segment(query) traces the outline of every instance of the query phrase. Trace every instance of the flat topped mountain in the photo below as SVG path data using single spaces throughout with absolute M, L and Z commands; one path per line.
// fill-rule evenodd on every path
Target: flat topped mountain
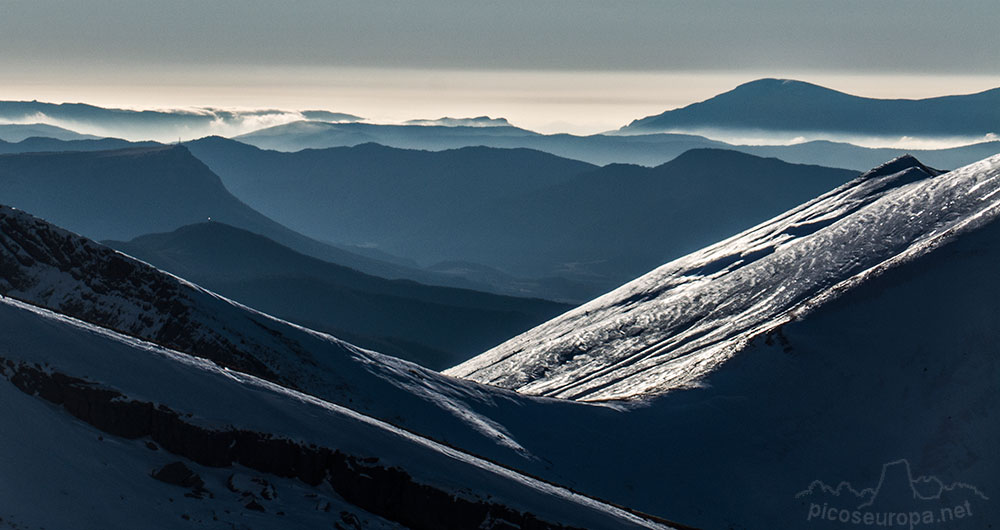
M 768 131 L 857 133 L 870 135 L 971 136 L 981 137 L 990 133 L 1000 133 L 1000 87 L 975 94 L 947 96 L 915 100 L 901 99 L 885 100 L 855 96 L 801 81 L 778 79 L 760 79 L 742 85 L 707 100 L 634 121 L 620 130 L 624 133 L 635 133 L 665 131 L 690 131 L 720 129 Z
M 772 330 L 851 285 L 855 285 L 880 270 L 930 251 L 956 234 L 990 221 L 998 214 L 996 194 L 1000 186 L 1000 155 L 943 175 L 910 157 L 896 159 L 833 191 L 743 233 L 672 262 L 558 318 L 509 341 L 444 373 L 534 394 L 582 400 L 622 399 L 693 386 L 741 349 L 752 338 Z

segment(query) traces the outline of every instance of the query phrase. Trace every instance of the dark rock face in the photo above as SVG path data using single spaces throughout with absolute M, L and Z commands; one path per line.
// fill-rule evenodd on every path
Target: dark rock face
M 204 483 L 200 477 L 189 468 L 182 461 L 177 461 L 166 465 L 152 472 L 152 477 L 166 483 L 189 488 L 199 488 L 204 487 Z
M 239 429 L 214 430 L 187 423 L 182 415 L 164 406 L 129 399 L 118 391 L 84 380 L 49 370 L 42 366 L 17 363 L 0 358 L 0 372 L 22 391 L 61 406 L 75 417 L 109 434 L 131 439 L 147 437 L 169 452 L 206 466 L 225 467 L 238 464 L 260 472 L 299 480 L 314 487 L 326 481 L 344 499 L 362 509 L 413 529 L 439 529 L 498 528 L 493 523 L 501 522 L 526 530 L 568 528 L 493 502 L 470 500 L 416 481 L 403 468 L 378 466 L 377 459 L 356 457 L 328 447 L 306 446 L 265 433 Z M 181 462 L 174 462 L 154 472 L 153 478 L 197 490 L 203 486 L 202 480 Z M 349 528 L 352 521 L 348 518 L 338 523 Z
M 190 489 L 184 496 L 188 497 L 201 499 L 207 497 L 214 497 L 211 492 L 207 490 L 202 478 L 180 461 L 176 461 L 153 471 L 151 475 L 153 478 L 169 484 L 175 485 Z

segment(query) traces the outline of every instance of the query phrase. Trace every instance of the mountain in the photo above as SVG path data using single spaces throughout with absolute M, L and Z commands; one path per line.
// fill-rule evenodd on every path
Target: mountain
M 152 147 L 93 152 L 35 153 L 0 156 L 0 196 L 7 204 L 33 212 L 65 227 L 94 239 L 127 240 L 144 234 L 168 232 L 187 225 L 214 220 L 259 234 L 301 253 L 377 276 L 393 279 L 408 279 L 424 283 L 465 288 L 493 289 L 519 295 L 534 284 L 522 285 L 514 281 L 502 284 L 479 285 L 460 276 L 430 272 L 360 255 L 304 236 L 269 219 L 231 195 L 218 177 L 184 147 L 158 145 Z
M 529 457 L 499 421 L 490 418 L 491 414 L 515 414 L 533 428 L 543 428 L 525 411 L 532 403 L 509 393 L 451 379 L 412 363 L 359 348 L 339 339 L 261 313 L 18 210 L 2 207 L 0 211 L 0 295 L 50 310 L 145 341 L 206 359 L 223 367 L 247 373 L 353 409 L 435 439 L 496 459 L 508 457 L 520 462 Z M 575 417 L 587 408 L 556 406 L 567 417 Z
M 111 329 L 128 337 L 126 341 L 144 351 L 154 350 L 146 342 L 196 356 L 222 367 L 223 379 L 247 382 L 251 375 L 309 394 L 294 397 L 296 403 L 314 404 L 321 400 L 391 424 L 398 436 L 433 440 L 455 459 L 466 460 L 465 454 L 481 455 L 512 470 L 527 465 L 533 474 L 557 483 L 561 473 L 527 450 L 515 437 L 541 441 L 547 440 L 554 424 L 585 426 L 589 420 L 621 413 L 612 408 L 534 398 L 447 377 L 411 363 L 355 347 L 329 335 L 293 325 L 251 309 L 18 210 L 1 207 L 0 220 L 0 303 L 25 303 L 58 313 L 57 321 L 79 320 L 92 328 L 85 335 L 107 335 Z M 25 331 L 28 327 L 13 323 L 0 342 L 0 356 L 17 360 L 23 345 L 37 343 L 39 335 Z M 274 404 L 244 404 L 242 399 L 181 392 L 192 401 L 217 401 L 226 410 L 235 406 L 252 414 L 275 410 Z M 142 367 L 134 372 L 148 378 L 164 371 L 167 375 L 160 386 L 176 384 L 174 370 Z M 42 349 L 57 349 L 87 366 L 87 358 L 76 348 L 49 344 Z M 122 377 L 133 372 L 109 353 L 103 362 Z M 71 377 L 94 377 L 97 367 L 59 374 Z M 309 414 L 310 421 L 325 425 L 323 415 Z M 156 399 L 152 386 L 140 396 Z M 427 463 L 447 474 L 449 466 Z M 490 468 L 508 474 L 501 465 L 491 464 Z M 366 446 L 370 438 L 363 435 L 357 442 Z M 409 463 L 425 461 L 423 456 L 413 456 Z M 101 377 L 100 383 L 124 390 Z M 537 449 L 548 452 L 547 443 L 541 442 Z M 294 436 L 277 429 L 275 435 Z M 35 380 L 38 374 L 28 373 L 25 377 Z M 602 528 L 617 528 L 613 525 L 598 524 Z M 190 360 L 184 364 L 208 364 Z M 348 428 L 343 436 L 355 436 Z M 280 406 L 274 414 L 285 414 Z
M 980 205 L 974 195 L 949 210 L 914 211 L 911 195 L 967 175 L 957 172 L 940 179 L 928 179 L 941 173 L 905 156 L 884 165 L 816 199 L 734 237 L 674 261 L 448 372 L 452 374 L 529 393 L 576 399 L 621 399 L 691 384 L 725 358 L 736 345 L 776 327 L 801 310 L 800 305 L 894 257 L 928 237 L 930 229 L 942 223 L 955 224 Z M 960 190 L 946 189 L 939 200 L 951 200 Z M 577 334 L 586 332 L 589 341 L 581 342 Z M 816 258 L 840 252 L 819 263 Z M 561 340 L 541 340 L 547 336 L 560 336 Z
M 661 165 L 692 149 L 715 148 L 734 150 L 765 157 L 776 157 L 791 163 L 810 164 L 864 170 L 896 157 L 911 154 L 937 167 L 953 168 L 963 166 L 1000 152 L 1000 141 L 981 142 L 959 147 L 936 149 L 869 148 L 848 143 L 819 140 L 788 145 L 744 145 L 724 142 L 690 134 L 660 133 L 618 135 L 600 134 L 581 136 L 562 134 L 544 135 L 521 130 L 500 134 L 486 134 L 474 127 L 457 128 L 368 124 L 329 124 L 292 123 L 268 128 L 242 135 L 238 140 L 261 148 L 285 151 L 351 146 L 371 142 L 404 149 L 445 150 L 473 146 L 533 149 L 602 166 L 613 163 L 652 166 Z
M 45 124 L 36 123 L 34 124 L 0 124 L 0 140 L 7 142 L 20 142 L 23 140 L 34 137 L 42 137 L 63 140 L 93 140 L 99 138 L 95 136 L 82 134 L 63 128 Z
M 671 259 L 740 230 L 852 179 L 857 173 L 847 170 L 788 164 L 776 159 L 764 159 L 732 151 L 706 149 L 692 150 L 657 168 L 613 164 L 576 176 L 572 180 L 529 194 L 523 194 L 467 209 L 463 223 L 440 218 L 411 240 L 421 240 L 424 249 L 439 248 L 444 257 L 487 263 L 521 275 L 561 274 L 571 278 L 590 279 L 598 288 L 611 288 Z M 406 256 L 415 251 L 405 239 L 394 243 L 393 251 Z
M 257 210 L 306 235 L 350 248 L 369 248 L 464 276 L 463 269 L 436 267 L 440 261 L 462 261 L 462 256 L 441 257 L 430 248 L 407 254 L 397 252 L 391 242 L 407 239 L 409 245 L 430 218 L 443 217 L 453 222 L 464 223 L 467 210 L 518 194 L 529 194 L 590 169 L 595 166 L 530 150 L 505 150 L 473 147 L 441 152 L 401 150 L 368 143 L 351 148 L 339 148 L 288 153 L 263 150 L 235 141 L 214 137 L 187 143 L 192 152 L 219 174 L 228 189 Z M 508 271 L 496 271 L 487 280 L 501 282 L 491 288 L 493 292 L 578 301 L 588 288 L 550 274 L 513 275 Z M 495 270 L 491 263 L 479 263 Z
M 491 127 L 429 124 L 393 125 L 358 123 L 320 123 L 298 122 L 266 128 L 236 137 L 239 141 L 265 149 L 294 152 L 304 149 L 320 149 L 334 147 L 349 147 L 371 142 L 402 149 L 445 150 L 477 146 L 511 149 L 521 148 L 539 150 L 559 156 L 601 165 L 612 163 L 631 163 L 647 165 L 659 165 L 692 148 L 725 147 L 726 144 L 698 136 L 679 134 L 661 134 L 623 137 L 607 135 L 580 136 L 565 134 L 544 135 L 516 127 L 499 124 Z
M 149 343 L 27 304 L 0 298 L 0 323 L 6 331 L 0 339 L 0 424 L 9 435 L 0 439 L 0 489 L 3 493 L 3 523 L 13 528 L 192 528 L 501 528 L 669 528 L 660 523 L 469 455 L 346 408 Z
M 979 137 L 1000 132 L 1000 88 L 969 95 L 947 96 L 915 100 L 887 100 L 859 97 L 800 81 L 780 79 L 760 79 L 742 85 L 707 100 L 633 121 L 621 129 L 622 133 L 645 133 L 667 131 L 696 131 L 721 130 L 845 133 L 874 136 Z
M 544 135 L 526 132 L 521 135 L 482 136 L 468 126 L 462 134 L 440 135 L 430 126 L 431 133 L 424 135 L 420 129 L 389 125 L 329 123 L 312 124 L 327 131 L 329 135 L 304 133 L 306 140 L 301 140 L 295 123 L 263 130 L 242 136 L 242 141 L 259 147 L 287 151 L 296 151 L 306 148 L 344 147 L 373 142 L 392 147 L 411 149 L 442 150 L 476 146 L 504 148 L 527 148 L 599 165 L 616 163 L 652 166 L 662 165 L 689 150 L 699 148 L 725 148 L 764 157 L 776 157 L 791 163 L 808 164 L 863 170 L 895 157 L 911 154 L 936 167 L 953 168 L 969 164 L 1000 152 L 1000 142 L 991 141 L 950 148 L 934 149 L 869 148 L 848 143 L 819 140 L 788 145 L 746 145 L 730 144 L 694 135 L 676 134 L 595 135 L 581 136 L 562 134 Z M 42 125 L 12 125 L 0 127 L 28 128 L 6 137 L 0 131 L 0 153 L 108 150 L 157 145 L 152 142 L 130 142 L 114 139 L 95 139 L 88 141 L 62 140 L 58 128 Z M 365 128 L 366 134 L 339 134 L 341 128 Z M 385 130 L 404 130 L 406 134 L 386 134 Z M 17 139 L 30 133 L 32 138 Z
M 1000 153 L 1000 141 L 981 142 L 952 148 L 934 149 L 866 148 L 847 143 L 818 140 L 790 145 L 743 145 L 731 147 L 731 149 L 759 156 L 779 158 L 792 163 L 815 164 L 831 167 L 843 167 L 853 169 L 862 169 L 876 166 L 887 160 L 906 155 L 910 155 L 918 158 L 931 166 L 952 169 L 967 165 Z
M 140 140 L 174 141 L 181 137 L 187 138 L 204 136 L 210 134 L 236 134 L 272 125 L 305 119 L 337 121 L 355 121 L 361 118 L 347 114 L 324 111 L 289 111 L 273 109 L 253 110 L 232 110 L 212 108 L 200 108 L 169 110 L 140 110 L 107 108 L 81 103 L 64 103 L 58 104 L 35 101 L 0 101 L 0 120 L 12 122 L 37 122 L 61 126 L 98 135 Z
M 358 123 L 333 123 L 314 121 L 299 121 L 262 128 L 236 137 L 236 140 L 262 148 L 289 151 L 358 145 L 366 143 L 375 143 L 403 148 L 442 150 L 447 148 L 483 145 L 492 138 L 538 136 L 534 132 L 509 125 L 500 125 L 488 127 L 469 125 L 421 124 L 401 125 Z
M 616 472 L 633 487 L 629 505 L 645 510 L 652 506 L 698 527 L 799 528 L 816 511 L 846 509 L 849 518 L 861 503 L 853 495 L 797 496 L 816 482 L 876 487 L 883 464 L 907 459 L 915 476 L 934 477 L 943 484 L 967 484 L 947 496 L 879 506 L 880 510 L 939 514 L 969 500 L 975 517 L 949 523 L 948 528 L 978 528 L 1000 516 L 995 505 L 976 497 L 975 490 L 988 497 L 1000 487 L 1000 462 L 991 447 L 1000 432 L 999 395 L 995 382 L 1000 366 L 993 347 L 1000 325 L 1000 283 L 993 272 L 1000 257 L 1000 155 L 941 175 L 911 158 L 897 159 L 831 192 L 745 232 L 673 262 L 445 373 L 537 394 L 588 400 L 627 398 L 641 402 L 625 416 L 606 418 L 596 429 L 615 432 L 615 454 L 630 454 L 643 470 L 634 470 L 620 460 L 593 460 L 566 481 L 591 483 Z M 555 456 L 551 464 L 558 469 L 569 462 Z M 640 486 L 658 481 L 654 492 Z M 597 495 L 614 495 L 599 485 Z
M 481 116 L 472 118 L 460 118 L 444 117 L 436 119 L 416 119 L 406 121 L 406 125 L 422 125 L 445 126 L 482 127 L 513 126 L 504 118 L 492 118 L 488 116 Z
M 585 360 L 606 329 L 616 348 L 642 327 L 670 326 L 670 313 L 692 315 L 691 332 L 675 327 L 677 340 L 691 343 L 686 367 L 681 357 L 659 361 L 677 375 L 670 384 L 654 387 L 644 373 L 629 378 L 637 390 L 651 388 L 659 393 L 636 395 L 629 400 L 596 403 L 540 398 L 441 375 L 404 361 L 354 348 L 329 336 L 280 322 L 13 210 L 0 223 L 0 278 L 23 285 L 12 296 L 220 361 L 223 344 L 262 362 L 285 384 L 521 472 L 651 514 L 662 514 L 701 528 L 797 528 L 814 512 L 810 499 L 796 495 L 819 481 L 877 486 L 884 463 L 908 459 L 914 477 L 937 478 L 943 485 L 971 484 L 988 497 L 999 487 L 1000 467 L 992 447 L 1000 433 L 993 347 L 1000 329 L 1000 284 L 995 277 L 1000 157 L 935 177 L 936 171 L 906 158 L 872 172 L 816 201 L 677 262 L 689 266 L 624 304 L 592 302 L 595 326 L 563 329 L 566 335 L 535 334 L 539 342 L 523 343 L 543 379 L 548 365 L 568 378 L 575 375 L 557 366 Z M 183 409 L 154 389 L 186 379 L 160 367 L 134 367 L 98 346 L 104 356 L 80 353 L 90 332 L 67 344 L 47 344 L 57 357 L 44 372 L 101 382 L 132 397 Z M 0 357 L 42 363 L 25 345 L 51 337 L 66 316 L 40 329 L 6 319 Z M 273 410 L 299 420 L 273 400 L 228 400 L 181 386 L 192 402 L 250 403 L 228 407 L 220 423 L 246 429 L 241 410 L 252 409 L 263 423 Z M 970 500 L 975 516 L 946 524 L 950 528 L 979 528 L 1000 516 L 994 504 L 956 495 L 892 511 L 933 509 L 934 513 Z M 6 394 L 0 401 L 23 430 L 56 407 L 30 407 Z M 761 329 L 711 356 L 729 328 Z M 225 476 L 194 468 L 217 497 Z M 41 440 L 80 440 L 81 451 L 122 445 L 118 441 L 101 446 L 59 433 Z M 16 447 L 38 447 L 46 455 L 63 455 L 67 449 L 29 441 Z M 567 342 L 578 341 L 582 347 L 569 359 L 555 359 Z M 323 430 L 328 417 L 308 413 L 305 426 Z M 53 460 L 32 455 L 3 460 L 0 465 Z M 0 479 L 3 491 L 37 491 Z M 621 523 L 578 522 L 588 528 L 620 528 Z M 360 443 L 380 448 L 352 429 L 341 429 Z M 140 393 L 119 382 L 140 375 Z M 166 384 L 149 383 L 154 374 L 167 373 Z M 69 370 L 62 359 L 75 359 L 84 368 Z M 803 310 L 787 321 L 788 302 Z M 4 437 L 5 455 L 20 437 Z M 144 323 L 176 322 L 169 330 Z M 192 408 L 195 418 L 219 418 Z M 732 317 L 719 328 L 711 328 L 724 314 Z M 249 379 L 229 371 L 224 380 Z M 680 351 L 667 337 L 662 348 Z M 302 396 L 295 402 L 306 405 L 317 400 Z M 324 440 L 302 436 L 324 448 Z
M 238 301 L 271 314 L 348 340 L 354 344 L 406 359 L 433 369 L 442 369 L 460 362 L 569 309 L 566 305 L 541 300 L 506 297 L 473 291 L 421 285 L 410 281 L 381 279 L 301 254 L 262 236 L 218 222 L 186 226 L 169 233 L 142 236 L 127 242 L 106 242 L 112 247 Z
M 439 152 L 409 151 L 373 145 L 286 153 L 262 150 L 219 137 L 190 142 L 190 150 L 217 172 L 231 191 L 256 209 L 306 235 L 343 244 L 369 246 L 428 265 L 446 261 L 480 264 L 520 278 L 563 278 L 582 286 L 573 293 L 576 299 L 593 296 L 676 256 L 767 218 L 856 176 L 852 171 L 792 165 L 725 151 L 694 151 L 660 167 L 612 166 L 602 168 L 533 151 L 472 148 Z
M 0 154 L 10 154 L 52 152 L 111 151 L 139 147 L 155 147 L 163 145 L 153 142 L 133 142 L 112 138 L 65 140 L 35 136 L 14 142 L 0 141 Z

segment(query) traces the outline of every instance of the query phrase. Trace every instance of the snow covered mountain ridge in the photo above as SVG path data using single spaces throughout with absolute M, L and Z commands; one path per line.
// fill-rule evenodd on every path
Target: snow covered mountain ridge
M 154 267 L 16 209 L 0 206 L 0 294 L 175 350 L 187 353 L 357 410 L 450 443 L 468 442 L 520 453 L 525 450 L 507 435 L 504 428 L 474 408 L 490 408 L 499 390 L 449 378 L 409 362 L 362 349 L 334 337 L 285 322 L 232 301 Z
M 444 373 L 532 394 L 588 401 L 635 398 L 699 384 L 699 380 L 738 352 L 755 337 L 766 334 L 844 290 L 885 269 L 910 260 L 950 240 L 953 236 L 991 221 L 1000 213 L 1000 155 L 943 174 L 908 156 L 897 158 L 818 198 L 729 239 L 669 263 L 609 293 L 451 369 Z

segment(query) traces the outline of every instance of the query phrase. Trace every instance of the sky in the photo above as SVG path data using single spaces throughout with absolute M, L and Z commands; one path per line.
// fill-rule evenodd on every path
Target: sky
M 861 95 L 877 97 L 917 97 L 974 92 L 1000 86 L 1000 11 L 993 0 L 937 2 L 770 0 L 753 1 L 585 0 L 484 1 L 290 0 L 286 1 L 188 0 L 0 0 L 0 68 L 4 73 L 0 99 L 36 99 L 55 102 L 74 101 L 129 108 L 214 107 L 321 109 L 357 114 L 376 121 L 479 115 L 505 116 L 516 124 L 544 131 L 594 132 L 616 128 L 634 119 L 700 100 L 759 77 L 797 78 Z

